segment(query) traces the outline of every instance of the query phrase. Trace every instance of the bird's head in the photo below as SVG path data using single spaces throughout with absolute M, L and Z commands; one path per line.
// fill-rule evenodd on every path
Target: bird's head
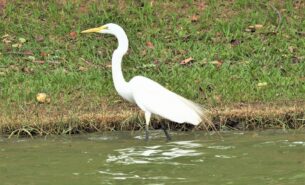
M 102 26 L 98 27 L 85 30 L 80 33 L 95 33 L 110 34 L 114 35 L 118 34 L 124 30 L 118 25 L 113 23 L 109 23 L 107 24 L 106 24 Z
M 109 34 L 114 35 L 117 39 L 119 44 L 118 45 L 117 51 L 121 51 L 120 52 L 125 54 L 127 52 L 128 48 L 128 39 L 126 34 L 124 30 L 118 25 L 113 23 L 109 23 L 102 26 L 85 30 L 80 33 L 96 33 Z

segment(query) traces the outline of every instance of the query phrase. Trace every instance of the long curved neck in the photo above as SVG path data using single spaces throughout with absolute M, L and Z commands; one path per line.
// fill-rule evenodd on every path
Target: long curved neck
M 130 88 L 128 84 L 124 78 L 122 71 L 122 60 L 123 56 L 127 53 L 128 47 L 128 40 L 127 36 L 123 30 L 122 31 L 122 32 L 115 35 L 118 41 L 118 48 L 113 52 L 112 59 L 112 74 L 114 85 L 116 90 L 119 94 L 121 96 L 125 99 L 131 102 L 133 102 L 133 100 Z

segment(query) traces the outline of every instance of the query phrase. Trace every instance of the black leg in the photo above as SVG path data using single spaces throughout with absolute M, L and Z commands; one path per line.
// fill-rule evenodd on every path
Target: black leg
M 164 123 L 161 123 L 161 127 L 163 130 L 168 141 L 172 140 L 171 139 L 171 137 L 167 131 L 167 128 L 166 128 Z
M 145 128 L 145 140 L 148 141 L 149 140 L 149 136 L 148 125 L 146 123 Z

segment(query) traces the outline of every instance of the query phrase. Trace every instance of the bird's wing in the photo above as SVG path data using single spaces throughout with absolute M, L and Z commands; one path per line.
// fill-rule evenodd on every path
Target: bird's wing
M 191 101 L 184 98 L 183 97 L 168 90 L 159 84 L 145 77 L 139 76 L 135 76 L 129 83 L 132 90 L 133 97 L 136 103 L 142 110 L 155 114 L 175 122 L 182 123 L 187 122 L 195 125 L 199 124 L 202 120 L 203 108 L 197 104 L 196 104 Z

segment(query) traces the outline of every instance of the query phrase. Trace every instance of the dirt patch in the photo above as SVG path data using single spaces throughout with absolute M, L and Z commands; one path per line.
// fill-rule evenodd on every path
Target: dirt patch
M 0 15 L 2 15 L 4 11 L 6 4 L 6 0 L 0 0 Z
M 82 110 L 78 112 L 65 110 L 54 109 L 42 109 L 39 106 L 31 107 L 31 111 L 22 112 L 11 114 L 0 114 L 0 133 L 7 136 L 20 135 L 29 135 L 68 134 L 74 134 L 101 131 L 130 130 L 138 130 L 143 129 L 144 119 L 142 112 L 137 108 L 128 104 L 104 105 L 101 109 L 96 108 L 86 111 Z M 240 130 L 274 128 L 290 128 L 299 129 L 305 127 L 305 102 L 282 102 L 278 103 L 272 103 L 264 104 L 260 103 L 242 104 L 227 105 L 210 109 L 211 119 L 217 129 L 236 129 Z M 165 123 L 173 130 L 188 130 L 192 129 L 199 130 L 207 130 L 203 124 L 196 127 L 188 124 L 176 124 L 154 116 L 151 126 L 154 128 L 159 128 L 161 123 Z

